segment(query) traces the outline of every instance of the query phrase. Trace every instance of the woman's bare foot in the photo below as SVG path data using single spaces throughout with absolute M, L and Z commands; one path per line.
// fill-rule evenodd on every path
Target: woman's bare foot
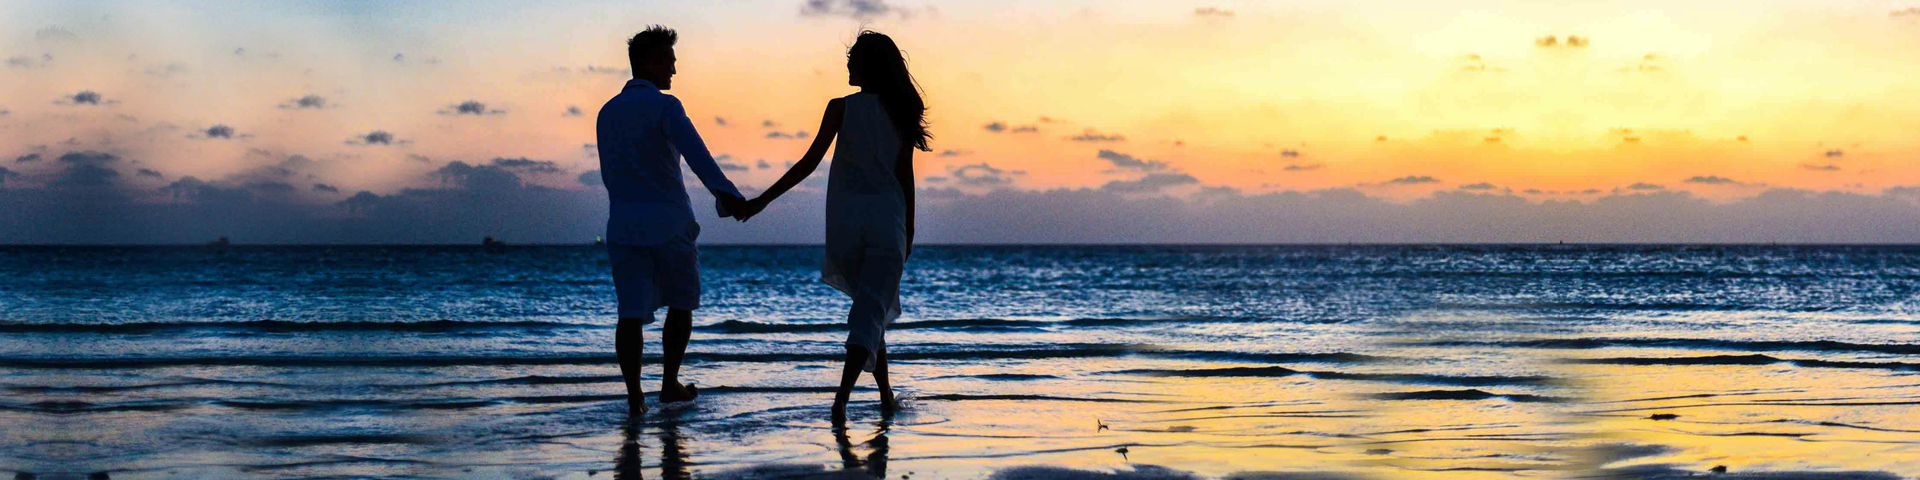
M 685 401 L 692 401 L 698 397 L 698 392 L 697 387 L 691 383 L 683 385 L 673 384 L 664 385 L 659 394 L 659 398 L 662 403 L 671 403 Z
M 631 396 L 628 401 L 629 413 L 630 417 L 635 417 L 644 416 L 648 409 L 643 397 L 639 396 Z
M 880 392 L 880 408 L 882 412 L 889 413 L 896 411 L 899 406 L 896 398 L 891 389 L 882 389 Z
M 834 426 L 839 427 L 843 427 L 846 422 L 847 418 L 846 410 L 847 406 L 845 402 L 840 402 L 836 401 L 832 406 L 831 421 Z

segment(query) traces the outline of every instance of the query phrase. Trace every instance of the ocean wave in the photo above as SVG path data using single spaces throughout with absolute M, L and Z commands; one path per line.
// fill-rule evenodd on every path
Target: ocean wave
M 523 365 L 606 365 L 618 362 L 614 354 L 582 353 L 533 356 L 436 355 L 298 355 L 149 357 L 0 357 L 0 367 L 11 368 L 95 369 L 130 369 L 181 366 L 253 366 L 276 367 L 408 366 Z M 1055 348 L 1033 349 L 942 350 L 889 352 L 890 358 L 896 360 L 1017 360 L 1140 356 L 1154 358 L 1272 363 L 1314 362 L 1321 363 L 1360 363 L 1390 360 L 1386 357 L 1344 352 L 1308 353 L 1276 352 L 1239 352 L 1172 349 L 1153 345 L 1116 344 L 1070 344 Z M 687 358 L 693 362 L 774 363 L 836 361 L 844 358 L 844 352 L 821 352 L 817 353 L 690 353 Z M 657 362 L 659 358 L 648 356 L 643 362 Z
M 1593 349 L 1613 347 L 1641 347 L 1762 351 L 1790 350 L 1868 352 L 1910 355 L 1920 353 L 1920 344 L 1879 344 L 1846 342 L 1825 340 L 1805 341 L 1661 338 L 1566 338 L 1502 341 L 1437 341 L 1416 343 L 1423 346 L 1532 348 L 1549 349 Z
M 234 330 L 271 333 L 280 332 L 377 331 L 429 332 L 494 329 L 604 328 L 599 325 L 544 321 L 470 321 L 444 320 L 393 322 L 361 321 L 325 321 L 244 320 L 240 321 L 178 322 L 147 322 L 102 324 L 66 323 L 0 322 L 0 333 L 86 333 L 109 334 L 144 334 L 179 331 L 206 330 Z
M 1802 367 L 1827 368 L 1874 369 L 1909 371 L 1920 371 L 1920 363 L 1848 361 L 1808 359 L 1785 359 L 1766 355 L 1754 354 L 1752 355 L 1719 355 L 1684 357 L 1619 357 L 1572 359 L 1563 360 L 1563 362 L 1577 364 L 1596 364 L 1652 366 L 1727 365 L 1763 365 L 1783 363 Z
M 1371 395 L 1372 398 L 1383 400 L 1469 400 L 1502 399 L 1515 402 L 1526 403 L 1556 403 L 1567 402 L 1565 398 L 1527 394 L 1497 394 L 1476 389 L 1465 390 L 1435 390 L 1379 393 Z
M 1247 377 L 1266 378 L 1302 375 L 1317 379 L 1370 381 L 1398 383 L 1431 384 L 1466 386 L 1529 385 L 1549 385 L 1558 382 L 1558 378 L 1543 376 L 1461 376 L 1397 373 L 1355 373 L 1331 371 L 1305 371 L 1276 366 L 1259 367 L 1233 367 L 1198 369 L 1136 369 L 1113 371 L 1104 373 L 1166 377 L 1203 378 L 1208 377 Z
M 953 319 L 902 321 L 892 324 L 888 330 L 937 329 L 1005 331 L 1012 330 L 1037 330 L 1054 327 L 1102 327 L 1181 323 L 1242 322 L 1238 319 L 1203 317 L 1175 317 L 1171 318 L 1088 318 L 1065 320 L 1023 320 L 983 318 L 979 319 Z M 846 324 L 837 322 L 821 323 L 770 323 L 736 320 L 728 320 L 694 328 L 697 330 L 733 334 L 790 333 L 829 333 L 846 331 Z

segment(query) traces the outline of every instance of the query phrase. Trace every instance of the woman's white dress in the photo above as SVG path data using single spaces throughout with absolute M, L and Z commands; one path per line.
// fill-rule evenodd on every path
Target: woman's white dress
M 850 332 L 847 343 L 864 347 L 871 353 L 883 351 L 885 330 L 900 314 L 899 289 L 907 243 L 905 229 L 906 205 L 894 168 L 903 145 L 877 95 L 860 92 L 844 97 L 845 110 L 828 178 L 826 213 L 826 251 L 821 280 L 850 296 L 853 304 L 848 317 Z M 874 355 L 870 355 L 865 369 L 872 372 Z

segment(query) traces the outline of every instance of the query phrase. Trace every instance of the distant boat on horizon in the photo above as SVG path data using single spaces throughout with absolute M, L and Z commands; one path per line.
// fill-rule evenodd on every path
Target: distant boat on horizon
M 498 240 L 491 236 L 483 237 L 482 244 L 484 246 L 503 246 L 507 244 L 502 241 Z
M 207 246 L 227 246 L 231 244 L 229 238 L 225 236 L 221 236 L 214 240 L 206 243 Z

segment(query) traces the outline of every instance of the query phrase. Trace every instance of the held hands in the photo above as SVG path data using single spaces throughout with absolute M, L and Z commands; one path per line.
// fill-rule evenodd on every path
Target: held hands
M 772 201 L 764 196 L 753 198 L 755 199 L 743 201 L 743 205 L 738 209 L 733 210 L 734 218 L 741 222 L 745 222 L 762 211 Z

